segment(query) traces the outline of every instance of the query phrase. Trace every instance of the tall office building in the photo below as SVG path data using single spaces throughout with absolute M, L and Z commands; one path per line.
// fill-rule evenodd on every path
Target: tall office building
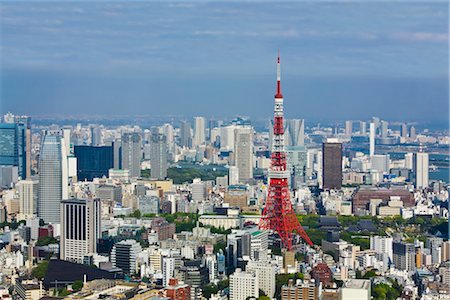
M 392 262 L 393 260 L 393 238 L 391 237 L 377 236 L 371 236 L 370 239 L 370 249 L 374 250 L 376 253 L 385 254 L 386 254 L 390 261 Z
M 136 273 L 137 269 L 137 258 L 139 253 L 143 251 L 139 243 L 134 240 L 123 240 L 123 241 L 116 243 L 113 248 L 111 252 L 111 261 L 114 267 L 121 269 L 124 273 L 128 275 Z
M 114 166 L 114 152 L 112 146 L 74 146 L 74 155 L 77 159 L 77 176 L 78 180 L 82 181 L 86 180 L 91 181 L 95 178 L 101 178 L 104 176 L 108 177 L 109 169 L 112 169 Z
M 403 123 L 402 122 L 400 129 L 400 133 L 402 138 L 407 138 L 408 136 L 408 131 L 407 124 Z
M 130 177 L 140 177 L 140 166 L 142 154 L 141 149 L 142 140 L 141 139 L 141 135 L 138 133 L 124 133 L 122 136 L 121 158 L 122 164 L 122 169 L 126 169 L 130 171 Z
M 163 179 L 167 177 L 167 149 L 166 136 L 161 134 L 153 134 L 151 140 L 151 177 L 155 179 Z
M 67 126 L 66 126 L 62 128 L 62 135 L 64 139 L 66 151 L 66 154 L 69 155 L 72 153 L 71 135 L 71 127 Z
M 388 173 L 390 169 L 390 158 L 389 154 L 384 155 L 382 154 L 377 154 L 379 155 L 375 155 L 371 156 L 371 169 L 374 170 L 378 171 L 382 173 Z
M 382 138 L 386 138 L 388 135 L 388 127 L 389 123 L 386 121 L 382 120 L 381 123 L 381 136 Z
M 375 133 L 376 129 L 375 124 L 376 123 L 372 122 L 370 124 L 370 130 L 369 135 L 370 133 L 369 140 L 370 145 L 369 148 L 369 155 L 372 156 L 375 154 Z
M 366 133 L 366 122 L 364 121 L 360 121 L 359 124 L 359 131 L 361 135 L 365 135 Z
M 194 138 L 193 142 L 194 146 L 196 146 L 201 145 L 205 143 L 205 129 L 206 131 L 205 124 L 206 126 L 205 118 L 203 117 L 195 117 L 194 120 Z
M 411 243 L 395 242 L 393 244 L 393 262 L 396 269 L 401 270 L 414 271 L 416 266 L 415 263 L 415 257 L 416 253 L 414 244 Z
M 297 189 L 306 182 L 306 174 L 307 152 L 305 146 L 287 146 L 287 161 L 288 167 L 290 171 L 291 176 L 290 181 L 292 189 Z
M 166 137 L 167 149 L 169 153 L 174 153 L 175 147 L 174 133 L 174 129 L 172 125 L 170 124 L 165 124 L 162 126 L 162 130 L 165 137 Z
M 234 153 L 235 157 L 235 165 L 238 169 L 239 173 L 239 181 L 244 182 L 253 179 L 253 131 L 251 127 L 240 127 L 235 130 L 235 149 Z
M 429 183 L 429 158 L 428 153 L 420 152 L 416 153 L 414 153 L 413 158 L 413 170 L 415 181 L 415 188 L 420 189 L 428 187 Z
M 259 296 L 259 290 L 258 277 L 255 272 L 245 272 L 240 269 L 236 269 L 236 270 L 229 278 L 229 300 L 245 300 L 251 297 L 258 298 Z
M 285 131 L 287 146 L 304 146 L 304 120 L 302 119 L 291 119 L 287 120 L 287 130 Z
M 246 267 L 246 271 L 256 273 L 258 280 L 259 289 L 263 291 L 265 295 L 272 299 L 275 293 L 275 286 L 276 282 L 275 281 L 276 273 L 275 266 L 269 263 L 261 261 L 250 261 Z
M 83 257 L 88 254 L 92 254 L 97 252 L 97 244 L 98 240 L 101 236 L 101 201 L 98 199 L 70 199 L 61 202 L 61 224 L 60 259 L 81 263 L 83 262 Z
M 414 141 L 415 139 L 416 141 L 417 136 L 416 132 L 416 128 L 413 126 L 410 127 L 409 135 L 410 139 Z
M 29 169 L 31 164 L 29 156 L 31 140 L 29 130 L 25 124 L 21 123 L 0 123 L 0 165 L 5 166 L 18 166 L 18 176 L 23 179 L 27 179 L 27 173 L 30 173 Z
M 91 146 L 100 146 L 103 144 L 102 137 L 102 131 L 100 126 L 92 126 L 91 129 Z
M 24 220 L 32 218 L 37 215 L 38 199 L 38 180 L 29 179 L 27 180 L 22 180 L 17 183 L 16 188 L 18 192 L 19 196 L 19 219 Z
M 323 152 L 323 188 L 326 189 L 340 189 L 342 186 L 342 144 L 337 142 L 327 142 L 323 144 Z
M 174 277 L 175 265 L 175 258 L 169 257 L 163 257 L 162 260 L 162 265 L 163 281 L 163 285 L 164 287 L 168 286 L 169 282 L 170 279 Z
M 230 166 L 228 172 L 228 184 L 231 185 L 237 185 L 239 182 L 239 170 L 237 166 Z
M 188 148 L 192 147 L 192 136 L 191 127 L 190 123 L 185 121 L 181 121 L 180 128 L 180 146 L 184 147 L 188 147 Z
M 38 211 L 38 216 L 47 223 L 60 223 L 60 202 L 68 198 L 68 170 L 67 157 L 65 152 L 64 141 L 59 131 L 46 131 L 43 136 L 40 149 L 39 164 L 39 178 Z
M 348 120 L 349 121 L 345 121 L 345 134 L 347 137 L 351 137 L 353 130 L 353 122 Z

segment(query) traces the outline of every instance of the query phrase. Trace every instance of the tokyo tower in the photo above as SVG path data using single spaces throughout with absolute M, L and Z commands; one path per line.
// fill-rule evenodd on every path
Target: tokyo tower
M 259 226 L 261 229 L 274 231 L 280 235 L 282 246 L 291 251 L 294 232 L 300 235 L 308 244 L 312 246 L 312 242 L 300 224 L 292 206 L 290 199 L 290 193 L 288 184 L 288 180 L 290 173 L 287 167 L 287 158 L 284 139 L 284 120 L 283 97 L 281 92 L 280 63 L 280 55 L 278 55 L 277 68 L 277 90 L 275 96 L 274 117 L 273 136 L 271 152 L 271 165 L 269 171 L 269 182 L 268 195 Z

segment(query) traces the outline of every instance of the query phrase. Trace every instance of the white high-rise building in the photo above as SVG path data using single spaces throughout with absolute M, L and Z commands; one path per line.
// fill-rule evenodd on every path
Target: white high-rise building
M 201 179 L 197 178 L 195 178 L 194 180 L 193 178 L 193 183 L 191 184 L 192 190 L 192 201 L 195 203 L 200 203 L 205 201 L 206 197 L 206 187 L 205 182 L 202 182 Z
M 390 162 L 390 158 L 389 154 L 385 155 L 380 154 L 376 155 L 372 155 L 371 158 L 371 169 L 374 170 L 384 173 L 385 173 L 389 172 Z
M 238 126 L 233 124 L 231 124 L 231 125 L 220 127 L 220 146 L 221 150 L 234 150 L 235 136 L 235 131 Z
M 171 153 L 173 153 L 175 148 L 174 129 L 172 125 L 170 124 L 164 124 L 163 127 L 163 133 L 166 138 L 166 139 L 168 150 Z
M 239 181 L 241 182 L 249 180 L 253 178 L 253 131 L 251 127 L 238 127 L 235 132 L 235 147 L 234 151 L 235 159 L 235 164 L 238 168 L 239 174 Z
M 60 202 L 63 200 L 68 198 L 68 167 L 65 143 L 61 135 L 60 131 L 46 131 L 43 137 L 40 150 L 39 163 L 39 177 L 38 210 L 38 216 L 47 223 L 54 223 L 56 224 L 60 222 Z
M 361 135 L 365 135 L 366 133 L 366 123 L 365 121 L 361 121 L 359 122 L 360 126 L 359 131 Z
M 414 161 L 413 157 L 413 153 L 406 153 L 405 156 L 405 168 L 412 170 L 414 169 L 413 163 Z
M 345 121 L 345 134 L 347 137 L 351 137 L 353 130 L 353 122 L 351 121 Z
M 386 253 L 392 263 L 393 259 L 393 238 L 391 237 L 377 236 L 373 236 L 371 237 L 370 238 L 370 249 L 374 250 L 377 253 Z
M 203 117 L 195 117 L 194 120 L 194 137 L 193 142 L 194 146 L 205 144 L 205 128 L 206 130 L 205 123 L 205 118 Z
M 428 153 L 420 152 L 416 153 L 414 153 L 413 160 L 413 169 L 415 180 L 415 185 L 417 189 L 420 189 L 428 187 L 429 183 L 429 158 Z
M 31 218 L 37 215 L 38 199 L 38 180 L 27 179 L 29 180 L 21 180 L 16 184 L 16 188 L 19 194 L 19 220 L 25 220 Z
M 162 265 L 163 281 L 163 285 L 164 287 L 168 286 L 169 280 L 170 279 L 174 277 L 175 263 L 175 258 L 169 257 L 163 257 L 162 260 Z
M 245 272 L 238 268 L 229 278 L 229 293 L 230 291 L 229 298 L 231 300 L 245 300 L 249 297 L 253 297 L 258 298 L 259 296 L 259 282 L 257 274 L 254 272 Z
M 304 120 L 302 119 L 289 119 L 286 123 L 287 127 L 285 133 L 285 137 L 286 145 L 289 146 L 304 146 Z
M 228 176 L 229 180 L 228 184 L 231 185 L 237 185 L 239 182 L 239 168 L 236 166 L 231 166 L 229 167 Z
M 61 226 L 60 257 L 62 260 L 66 260 L 81 263 L 83 262 L 83 257 L 88 254 L 92 254 L 97 252 L 97 244 L 98 240 L 101 236 L 101 201 L 98 199 L 70 199 L 61 202 Z
M 262 262 L 250 261 L 246 267 L 246 271 L 256 273 L 258 280 L 259 289 L 261 289 L 268 297 L 273 298 L 275 291 L 275 277 L 276 273 L 275 266 L 271 264 L 266 262 Z
M 375 129 L 375 124 L 376 123 L 372 122 L 370 124 L 370 137 L 369 135 L 370 142 L 369 140 L 370 144 L 369 155 L 372 156 L 375 154 L 375 133 L 376 127 Z

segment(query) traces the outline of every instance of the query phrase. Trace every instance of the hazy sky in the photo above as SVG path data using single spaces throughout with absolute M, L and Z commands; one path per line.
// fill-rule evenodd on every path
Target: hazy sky
M 447 1 L 399 2 L 363 1 L 349 2 L 203 2 L 134 2 L 130 3 L 112 2 L 4 2 L 0 3 L 1 45 L 1 102 L 0 111 L 34 115 L 119 115 L 130 114 L 227 116 L 246 115 L 255 118 L 269 117 L 272 112 L 275 87 L 277 48 L 282 52 L 282 85 L 288 117 L 299 117 L 311 120 L 358 119 L 376 116 L 393 120 L 422 120 L 442 122 L 448 120 L 448 50 L 449 10 Z

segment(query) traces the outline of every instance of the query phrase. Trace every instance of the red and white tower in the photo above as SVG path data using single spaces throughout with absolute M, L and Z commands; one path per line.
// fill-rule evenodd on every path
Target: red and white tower
M 292 245 L 292 238 L 296 231 L 308 244 L 312 246 L 312 242 L 300 224 L 292 206 L 290 199 L 290 194 L 288 180 L 290 173 L 287 167 L 287 158 L 284 139 L 284 120 L 283 97 L 281 92 L 280 63 L 280 57 L 278 54 L 277 69 L 277 91 L 275 95 L 274 117 L 273 136 L 271 154 L 271 165 L 269 171 L 269 184 L 268 195 L 259 227 L 262 229 L 276 231 L 280 237 L 283 247 L 291 251 Z

